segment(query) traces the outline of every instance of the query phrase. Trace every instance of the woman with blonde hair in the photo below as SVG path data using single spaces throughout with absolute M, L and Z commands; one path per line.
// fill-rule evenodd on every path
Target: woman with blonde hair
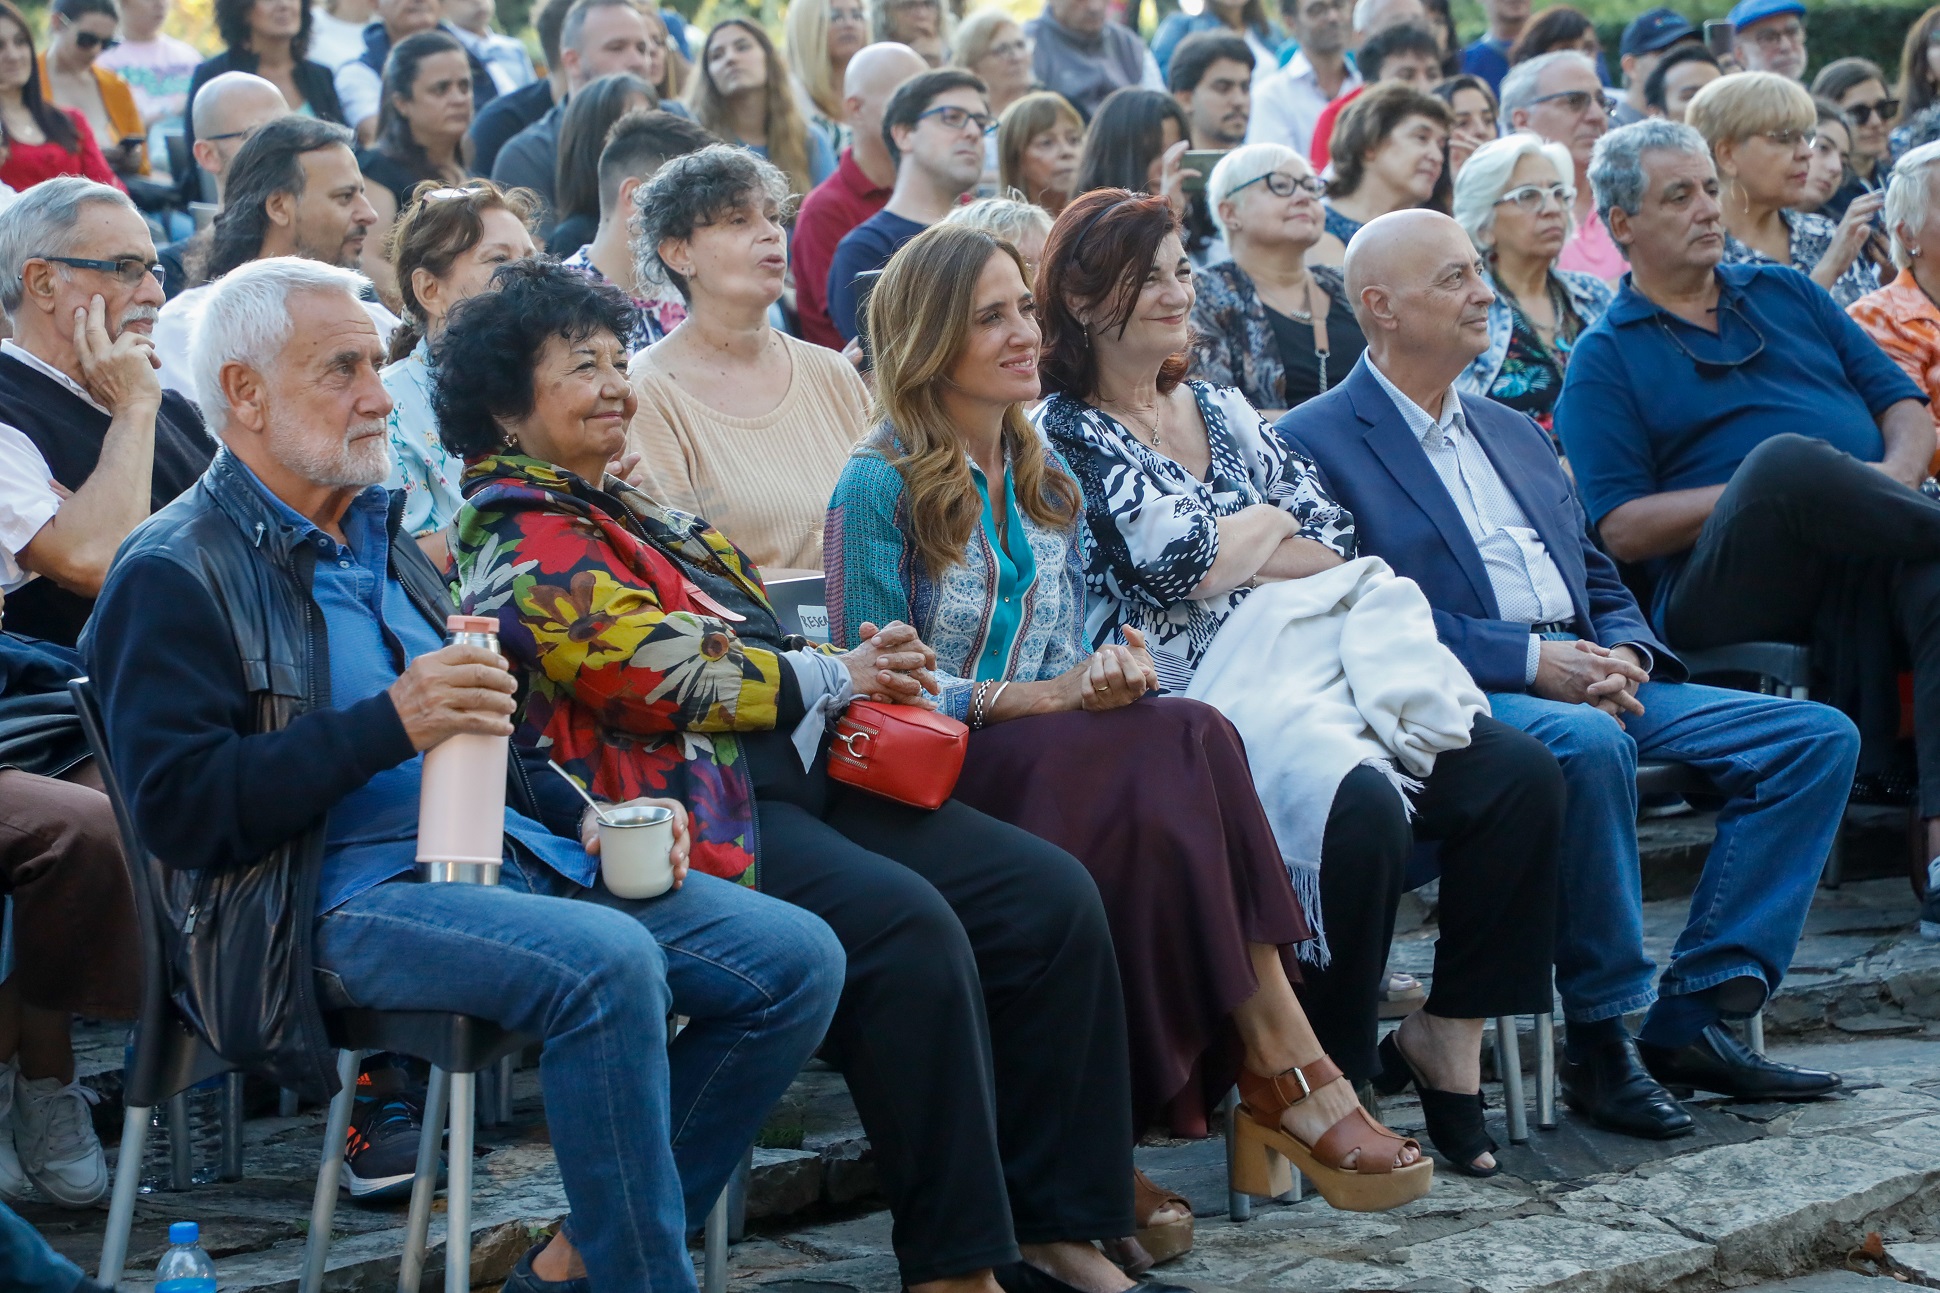
M 1074 195 L 1086 131 L 1085 121 L 1074 106 L 1056 92 L 1038 91 L 1019 98 L 1000 114 L 996 139 L 999 192 L 1017 192 L 1055 218 Z
M 646 79 L 655 87 L 662 109 L 685 114 L 684 98 L 691 68 L 675 42 L 663 14 L 657 6 L 645 5 L 639 10 L 649 26 L 649 58 Z
M 986 8 L 973 13 L 959 25 L 951 50 L 950 64 L 974 72 L 987 85 L 991 114 L 1000 117 L 1012 104 L 1038 88 L 1032 63 L 1033 42 L 1020 24 L 1001 8 Z
M 1203 1130 L 1207 1111 L 1238 1079 L 1256 1115 L 1236 1134 L 1235 1187 L 1257 1195 L 1274 1193 L 1268 1147 L 1293 1159 L 1337 1208 L 1387 1210 L 1428 1191 L 1433 1170 L 1416 1145 L 1373 1122 L 1319 1045 L 1293 992 L 1295 949 L 1312 935 L 1256 793 L 1237 731 L 1209 705 L 1157 692 L 1157 672 L 1138 628 L 1088 648 L 1081 526 L 1084 499 L 1067 465 L 1026 420 L 1023 405 L 1037 398 L 1040 329 L 1017 249 L 985 232 L 943 222 L 917 236 L 891 260 L 869 301 L 878 425 L 847 463 L 830 504 L 825 564 L 832 639 L 851 642 L 885 616 L 910 623 L 936 653 L 937 707 L 973 727 L 957 797 L 1068 850 L 1093 874 L 1105 903 L 1126 995 L 1135 1131 L 1168 1115 L 1179 1130 Z M 1138 1221 L 1154 1257 L 1190 1240 L 1190 1213 L 1140 1175 Z
M 835 169 L 835 151 L 826 133 L 804 119 L 796 104 L 787 69 L 764 30 L 751 19 L 734 17 L 716 24 L 703 43 L 698 71 L 690 87 L 688 104 L 696 120 L 712 133 L 773 163 L 787 178 L 790 192 L 800 196 L 822 182 Z
M 837 154 L 851 142 L 844 103 L 844 78 L 849 60 L 868 42 L 868 7 L 864 0 L 791 0 L 784 23 L 784 51 L 798 108 L 811 125 L 824 131 Z
M 1868 204 L 1860 204 L 1836 225 L 1826 218 L 1793 210 L 1805 199 L 1818 114 L 1810 93 L 1796 82 L 1771 72 L 1747 72 L 1716 79 L 1693 96 L 1684 119 L 1702 134 L 1713 155 L 1720 182 L 1725 240 L 1723 263 L 1763 263 L 1789 266 L 1809 275 L 1843 308 L 1878 287 L 1877 272 L 1863 253 L 1870 231 Z

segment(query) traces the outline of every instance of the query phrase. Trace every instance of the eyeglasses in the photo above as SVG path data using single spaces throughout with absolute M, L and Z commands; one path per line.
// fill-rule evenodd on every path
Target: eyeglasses
M 239 139 L 245 138 L 254 132 L 254 128 L 249 129 L 199 136 L 200 139 L 212 142 Z
M 1901 101 L 1891 98 L 1885 98 L 1870 104 L 1861 103 L 1848 106 L 1844 110 L 1856 126 L 1864 126 L 1870 123 L 1876 112 L 1882 123 L 1891 120 L 1899 111 Z
M 1033 51 L 1033 43 L 1028 37 L 993 44 L 986 50 L 986 57 L 1005 58 L 1016 56 L 1028 57 Z
M 112 274 L 125 285 L 139 285 L 144 275 L 152 274 L 159 283 L 163 279 L 164 267 L 158 263 L 145 261 L 138 257 L 130 256 L 108 260 L 53 256 L 38 256 L 34 258 L 74 268 L 86 269 Z
M 75 35 L 75 43 L 83 51 L 98 49 L 104 52 L 116 48 L 121 42 L 118 38 L 100 36 L 92 32 L 78 31 Z
M 861 23 L 867 23 L 867 12 L 865 8 L 842 8 L 832 7 L 829 11 L 828 18 L 830 22 L 838 22 L 845 21 Z
M 1602 93 L 1583 90 L 1570 90 L 1540 96 L 1526 102 L 1523 106 L 1532 107 L 1541 103 L 1558 102 L 1569 113 L 1579 115 L 1585 112 L 1593 102 L 1602 103 Z
M 947 131 L 960 131 L 967 125 L 974 124 L 980 134 L 987 133 L 994 127 L 995 119 L 987 113 L 977 112 L 956 106 L 944 106 L 930 109 L 919 114 L 915 120 L 920 123 L 924 118 L 935 117 Z
M 1760 132 L 1760 135 L 1782 149 L 1795 150 L 1802 142 L 1808 149 L 1817 143 L 1818 136 L 1816 130 L 1784 129 Z
M 1276 171 L 1244 182 L 1234 187 L 1228 194 L 1229 199 L 1251 185 L 1264 183 L 1270 192 L 1276 196 L 1287 198 L 1294 196 L 1297 191 L 1311 198 L 1319 198 L 1325 189 L 1323 183 L 1313 176 L 1295 176 Z
M 1756 359 L 1766 349 L 1766 339 L 1749 317 L 1733 303 L 1721 299 L 1718 308 L 1720 326 L 1719 336 L 1722 340 L 1722 327 L 1725 311 L 1735 314 L 1756 339 L 1757 344 L 1747 355 L 1733 359 L 1705 359 L 1692 352 L 1678 337 L 1667 321 L 1662 310 L 1655 315 L 1656 321 L 1666 337 L 1683 356 L 1691 361 L 1699 375 L 1707 378 L 1721 376 Z
M 1796 21 L 1782 27 L 1762 29 L 1753 33 L 1753 39 L 1756 44 L 1768 49 L 1791 43 L 1803 43 L 1805 36 L 1805 27 Z
M 1526 184 L 1507 191 L 1496 200 L 1496 205 L 1513 204 L 1522 210 L 1533 214 L 1542 210 L 1546 203 L 1552 201 L 1560 208 L 1567 209 L 1576 195 L 1572 187 L 1561 183 L 1548 185 Z

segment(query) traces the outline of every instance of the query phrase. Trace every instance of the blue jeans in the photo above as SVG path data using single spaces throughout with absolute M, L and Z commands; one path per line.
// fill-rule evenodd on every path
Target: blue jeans
M 73 1293 L 78 1288 L 96 1288 L 74 1264 L 53 1250 L 33 1227 L 4 1204 L 0 1202 L 0 1288 L 13 1293 Z
M 1494 716 L 1541 739 L 1562 766 L 1568 797 L 1561 852 L 1557 978 L 1567 1020 L 1587 1023 L 1632 1013 L 1653 1004 L 1653 962 L 1644 954 L 1635 772 L 1638 760 L 1686 763 L 1701 769 L 1728 798 L 1717 819 L 1717 833 L 1659 989 L 1666 998 L 1694 994 L 1739 976 L 1755 978 L 1774 992 L 1787 970 L 1843 812 L 1857 758 L 1858 732 L 1841 712 L 1824 705 L 1689 684 L 1647 682 L 1637 692 L 1646 714 L 1617 720 L 1591 707 L 1502 692 L 1489 697 Z
M 813 914 L 731 883 L 694 872 L 677 892 L 639 903 L 580 888 L 544 868 L 507 861 L 499 887 L 391 881 L 362 893 L 320 918 L 316 962 L 361 1007 L 464 1012 L 542 1039 L 541 1078 L 550 1135 L 573 1216 L 573 1234 L 595 1289 L 692 1290 L 695 1285 L 685 1234 L 703 1219 L 770 1109 L 823 1038 L 844 982 L 844 952 L 828 927 Z M 691 1024 L 669 1045 L 666 1024 L 671 1011 L 691 1017 Z

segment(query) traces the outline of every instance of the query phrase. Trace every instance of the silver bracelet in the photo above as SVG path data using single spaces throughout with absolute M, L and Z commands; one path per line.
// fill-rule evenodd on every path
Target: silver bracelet
M 1007 679 L 998 683 L 989 700 L 985 719 L 986 723 L 993 719 L 1002 695 L 1010 684 Z

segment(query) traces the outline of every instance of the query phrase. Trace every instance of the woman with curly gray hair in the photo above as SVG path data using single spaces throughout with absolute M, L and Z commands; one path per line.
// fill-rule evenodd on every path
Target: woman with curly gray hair
M 787 234 L 781 220 L 789 184 L 778 168 L 742 149 L 715 145 L 667 162 L 641 191 L 632 232 L 639 281 L 668 283 L 686 300 L 687 318 L 663 339 L 636 354 L 628 371 L 638 404 L 627 441 L 649 472 L 648 489 L 664 505 L 706 516 L 765 571 L 821 571 L 823 525 L 829 497 L 849 452 L 866 428 L 868 394 L 853 366 L 836 352 L 788 336 L 773 326 L 770 312 L 782 295 L 787 268 Z

